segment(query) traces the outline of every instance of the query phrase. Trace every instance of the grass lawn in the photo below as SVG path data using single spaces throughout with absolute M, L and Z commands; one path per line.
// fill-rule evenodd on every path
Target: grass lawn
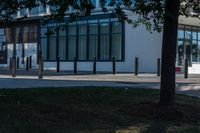
M 177 102 L 175 107 L 160 107 L 157 105 L 159 98 L 159 90 L 128 89 L 126 88 L 88 87 L 86 88 L 52 88 L 30 89 L 6 90 L 0 90 L 0 133 L 200 133 L 200 99 L 195 98 L 182 95 L 177 95 Z

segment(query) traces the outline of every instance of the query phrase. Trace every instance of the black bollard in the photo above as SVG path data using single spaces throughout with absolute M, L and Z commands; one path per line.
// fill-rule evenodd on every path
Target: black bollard
M 61 72 L 60 71 L 60 59 L 61 58 L 57 57 L 57 73 Z
M 136 77 L 138 74 L 138 70 L 139 62 L 137 56 L 135 59 L 135 73 Z
M 112 64 L 113 70 L 113 75 L 117 74 L 116 73 L 116 60 L 114 56 L 112 62 L 113 66 Z
M 188 78 L 188 61 L 189 60 L 185 59 L 185 65 L 184 78 Z
M 17 69 L 19 69 L 19 57 L 17 57 Z
M 75 56 L 74 61 L 74 74 L 77 74 L 77 58 Z
M 157 63 L 157 76 L 160 76 L 161 65 L 161 61 L 160 58 L 158 58 Z
M 32 69 L 32 56 L 30 56 L 29 59 L 29 68 Z
M 12 62 L 12 57 L 10 57 L 9 64 L 9 69 L 12 70 L 12 65 L 13 67 Z
M 38 78 L 41 79 L 43 78 L 43 61 L 42 54 L 41 50 L 38 54 L 38 61 L 39 67 L 38 74 Z
M 27 57 L 26 60 L 26 71 L 29 71 L 29 57 Z
M 12 60 L 12 77 L 16 77 L 16 59 L 17 61 L 16 56 L 16 51 L 13 55 Z
M 94 57 L 93 64 L 93 74 L 96 74 L 96 57 Z

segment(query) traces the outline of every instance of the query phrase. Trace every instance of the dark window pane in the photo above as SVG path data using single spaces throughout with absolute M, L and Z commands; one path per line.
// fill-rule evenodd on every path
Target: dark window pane
M 4 35 L 4 29 L 0 29 L 0 35 Z
M 46 37 L 47 35 L 47 28 L 41 28 L 41 37 Z
M 56 38 L 49 38 L 49 60 L 56 60 Z
M 87 40 L 86 42 L 87 37 L 85 36 L 80 36 L 79 38 L 79 42 L 78 45 L 79 43 L 78 48 L 78 59 L 81 60 L 86 60 L 87 58 L 87 42 L 86 44 Z
M 79 35 L 86 35 L 87 33 L 87 25 L 80 25 L 78 26 L 79 28 L 79 33 L 78 31 Z
M 109 60 L 109 35 L 101 35 L 100 40 L 100 60 Z
M 89 24 L 89 34 L 98 34 L 98 25 L 96 24 Z
M 97 51 L 98 47 L 98 36 L 96 35 L 97 36 L 93 35 L 95 36 L 90 36 L 89 39 L 89 60 L 93 60 L 95 56 L 97 59 L 98 55 Z
M 30 10 L 30 15 L 39 15 L 39 7 L 35 7 Z
M 47 38 L 42 38 L 41 41 L 41 48 L 43 55 L 44 60 L 47 60 Z
M 101 34 L 104 33 L 109 33 L 109 23 L 103 23 L 101 24 L 100 25 L 100 30 Z
M 112 23 L 112 32 L 115 33 L 119 33 L 123 30 L 121 30 L 122 28 L 120 27 L 122 27 L 120 22 L 114 22 L 116 23 Z
M 69 37 L 68 40 L 68 59 L 70 60 L 74 60 L 74 59 L 76 56 L 76 37 Z
M 59 36 L 66 36 L 66 27 L 60 27 L 59 32 Z
M 198 53 L 197 49 L 197 45 L 198 47 L 197 42 L 198 41 L 194 40 L 192 42 L 192 60 L 193 62 L 197 62 L 197 51 Z
M 56 37 L 56 28 L 52 27 L 48 29 L 49 38 L 50 37 Z
M 66 60 L 66 37 L 59 37 L 59 56 L 60 60 Z
M 68 34 L 71 35 L 76 35 L 76 26 L 74 25 L 69 25 L 68 28 Z
M 122 52 L 121 54 L 122 50 L 122 46 L 121 41 L 122 43 L 121 38 L 121 34 L 115 34 L 117 35 L 112 35 L 112 57 L 115 57 L 117 61 L 118 60 L 121 60 L 122 58 Z

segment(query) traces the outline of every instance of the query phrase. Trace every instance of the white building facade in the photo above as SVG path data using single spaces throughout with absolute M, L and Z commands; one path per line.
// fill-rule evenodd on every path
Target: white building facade
M 162 33 L 155 32 L 151 33 L 143 26 L 141 26 L 134 28 L 129 23 L 121 23 L 111 14 L 107 14 L 95 13 L 88 17 L 82 18 L 73 23 L 65 24 L 54 22 L 53 21 L 43 26 L 43 21 L 41 16 L 50 14 L 51 10 L 48 5 L 46 8 L 38 7 L 31 10 L 23 10 L 18 12 L 17 17 L 23 16 L 25 13 L 30 18 L 25 21 L 17 23 L 12 26 L 2 26 L 0 30 L 0 35 L 1 49 L 0 56 L 2 57 L 0 62 L 2 67 L 8 67 L 12 58 L 13 48 L 13 42 L 15 42 L 17 47 L 17 55 L 20 69 L 26 67 L 26 58 L 32 56 L 32 65 L 36 68 L 38 67 L 37 60 L 38 51 L 41 50 L 43 54 L 44 65 L 44 69 L 56 69 L 58 58 L 60 62 L 60 69 L 72 71 L 74 68 L 74 59 L 77 59 L 77 67 L 78 71 L 92 71 L 94 57 L 97 62 L 96 66 L 98 72 L 112 72 L 112 61 L 114 56 L 116 63 L 116 72 L 134 72 L 135 57 L 139 59 L 139 72 L 157 72 L 157 60 L 161 57 Z M 192 73 L 200 73 L 200 65 L 198 65 L 200 61 L 200 19 L 195 19 L 180 17 L 179 22 L 179 27 L 177 43 L 177 67 L 182 67 L 184 63 L 182 62 L 187 58 L 190 62 L 190 67 L 189 71 Z M 99 11 L 99 0 L 93 0 L 94 5 L 98 8 L 94 9 Z M 129 14 L 130 19 L 135 15 Z M 68 11 L 72 10 L 70 7 Z M 66 16 L 66 22 L 68 19 Z

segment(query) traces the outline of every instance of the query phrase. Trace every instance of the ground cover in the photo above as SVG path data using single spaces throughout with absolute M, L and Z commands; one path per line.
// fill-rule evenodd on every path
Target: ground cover
M 159 90 L 142 89 L 120 88 L 96 87 L 82 87 L 80 88 L 50 88 L 16 89 L 6 89 L 0 90 L 0 132 L 3 133 L 94 133 L 169 133 L 200 133 L 200 99 L 183 95 L 177 95 L 176 98 L 177 104 L 172 107 L 162 107 L 158 106 L 159 94 Z

